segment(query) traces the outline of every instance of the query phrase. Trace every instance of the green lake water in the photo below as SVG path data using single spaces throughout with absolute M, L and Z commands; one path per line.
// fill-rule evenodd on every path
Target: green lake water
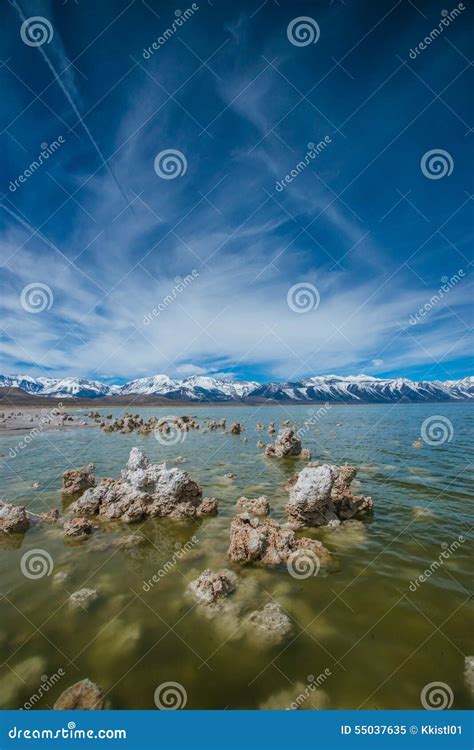
M 285 567 L 231 566 L 226 557 L 230 522 L 238 496 L 268 495 L 273 519 L 284 522 L 287 478 L 307 464 L 299 459 L 270 460 L 255 446 L 259 439 L 269 442 L 273 437 L 255 430 L 256 423 L 291 419 L 299 428 L 310 415 L 306 406 L 222 407 L 131 409 L 143 416 L 192 413 L 201 424 L 206 418 L 242 421 L 247 430 L 239 437 L 216 431 L 190 431 L 179 444 L 163 446 L 151 435 L 104 433 L 93 427 L 40 433 L 13 458 L 9 455 L 22 437 L 17 433 L 2 436 L 2 497 L 38 513 L 52 507 L 64 510 L 60 492 L 62 473 L 69 468 L 95 462 L 97 477 L 120 475 L 132 446 L 139 446 L 153 462 L 172 461 L 179 454 L 187 460 L 180 465 L 220 504 L 219 517 L 198 522 L 149 521 L 131 526 L 100 524 L 100 530 L 84 544 L 66 545 L 60 528 L 46 525 L 31 529 L 16 546 L 3 540 L 0 552 L 0 708 L 21 708 L 53 674 L 61 677 L 33 705 L 48 709 L 66 687 L 86 676 L 104 688 L 111 709 L 153 709 L 155 689 L 166 682 L 179 683 L 188 709 L 285 708 L 303 694 L 302 708 L 358 709 L 421 709 L 420 693 L 428 683 L 443 682 L 453 694 L 452 708 L 469 708 L 472 703 L 464 675 L 465 657 L 472 654 L 472 483 L 468 468 L 473 408 L 465 404 L 407 405 L 334 406 L 314 416 L 302 440 L 316 461 L 353 464 L 359 469 L 353 490 L 373 497 L 375 511 L 362 524 L 333 531 L 318 529 L 302 532 L 324 542 L 335 558 L 331 571 L 300 580 L 292 578 Z M 234 597 L 245 614 L 272 600 L 279 602 L 293 622 L 294 634 L 281 645 L 263 645 L 233 616 L 211 618 L 186 595 L 186 585 L 206 568 L 232 567 L 242 579 Z M 21 558 L 30 550 L 46 550 L 54 565 L 50 575 L 31 580 L 21 573 Z M 420 439 L 421 424 L 435 415 L 449 421 L 449 440 L 431 445 Z M 84 587 L 98 589 L 99 599 L 87 613 L 71 607 L 69 593 Z M 147 536 L 145 545 L 126 551 L 110 544 L 121 535 L 138 532 Z M 418 586 L 412 583 L 455 543 L 454 547 Z M 144 583 L 171 561 L 164 576 L 148 590 Z M 308 691 L 308 679 L 324 674 L 318 689 Z M 228 471 L 236 474 L 234 481 L 224 476 Z

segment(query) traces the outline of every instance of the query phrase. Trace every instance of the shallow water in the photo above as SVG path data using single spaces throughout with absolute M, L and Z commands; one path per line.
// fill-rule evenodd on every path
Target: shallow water
M 179 444 L 164 446 L 151 436 L 99 432 L 98 427 L 41 433 L 12 459 L 8 452 L 20 442 L 19 434 L 3 438 L 2 496 L 40 513 L 50 507 L 63 508 L 60 492 L 62 471 L 94 461 L 97 476 L 119 476 L 132 446 L 139 446 L 155 463 L 184 456 L 182 467 L 203 486 L 204 494 L 218 498 L 221 512 L 217 518 L 179 523 L 155 520 L 132 526 L 104 525 L 87 543 L 66 546 L 61 531 L 53 526 L 30 529 L 18 548 L 0 550 L 1 631 L 0 708 L 19 708 L 32 697 L 35 708 L 50 708 L 64 688 L 87 676 L 106 690 L 110 708 L 153 709 L 155 688 L 169 680 L 183 685 L 189 709 L 285 708 L 303 694 L 302 708 L 366 709 L 420 708 L 420 691 L 430 682 L 445 682 L 454 695 L 453 708 L 468 708 L 472 702 L 463 676 L 465 656 L 472 654 L 471 555 L 472 481 L 467 470 L 472 409 L 466 404 L 408 405 L 332 406 L 313 416 L 303 406 L 176 408 L 172 414 L 195 414 L 200 423 L 207 418 L 243 421 L 247 429 L 240 437 L 217 432 L 190 431 Z M 374 514 L 360 525 L 304 533 L 324 541 L 336 560 L 331 572 L 295 581 L 285 568 L 234 567 L 243 580 L 234 597 L 247 613 L 273 599 L 280 603 L 294 622 L 294 634 L 279 647 L 258 643 L 232 614 L 211 619 L 185 595 L 187 584 L 205 568 L 231 567 L 226 559 L 229 523 L 238 497 L 268 495 L 274 519 L 285 520 L 286 480 L 306 464 L 298 459 L 270 460 L 255 446 L 259 439 L 269 442 L 274 436 L 255 431 L 255 424 L 290 419 L 300 428 L 309 417 L 312 423 L 303 435 L 303 445 L 311 449 L 314 460 L 336 463 L 349 462 L 360 468 L 354 490 L 374 497 Z M 453 429 L 452 440 L 436 445 L 418 444 L 422 422 L 435 414 L 448 418 Z M 19 566 L 23 555 L 31 549 L 47 550 L 55 566 L 51 574 L 35 580 L 24 577 Z M 97 588 L 101 597 L 87 613 L 71 607 L 68 594 L 84 587 Z M 106 542 L 137 531 L 148 537 L 146 546 L 120 551 Z M 423 584 L 410 586 L 444 551 L 447 556 Z M 327 670 L 318 690 L 308 690 L 308 675 L 319 676 Z M 144 584 L 168 562 L 166 574 L 150 588 Z M 143 416 L 171 414 L 169 409 L 135 409 Z M 51 688 L 37 692 L 46 679 L 59 674 Z M 61 583 L 54 577 L 59 571 L 68 574 Z M 238 476 L 233 481 L 223 476 L 230 470 Z M 186 556 L 179 551 L 190 540 Z

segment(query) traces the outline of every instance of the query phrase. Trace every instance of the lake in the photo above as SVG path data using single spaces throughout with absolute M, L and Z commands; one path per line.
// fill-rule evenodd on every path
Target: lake
M 45 525 L 29 530 L 18 547 L 0 550 L 1 631 L 0 708 L 20 708 L 44 685 L 34 707 L 49 708 L 64 689 L 87 676 L 105 690 L 111 709 L 154 709 L 156 688 L 166 682 L 178 683 L 186 709 L 284 708 L 297 701 L 300 708 L 358 709 L 421 709 L 420 694 L 429 683 L 443 682 L 455 709 L 472 705 L 464 676 L 465 657 L 473 654 L 471 585 L 472 577 L 472 477 L 468 469 L 473 413 L 469 404 L 387 405 L 179 407 L 128 409 L 144 417 L 187 414 L 206 419 L 241 421 L 246 429 L 239 437 L 218 431 L 191 430 L 176 444 L 163 445 L 151 435 L 104 433 L 95 428 L 42 432 L 12 458 L 8 456 L 22 438 L 17 434 L 3 436 L 2 497 L 38 513 L 53 507 L 62 510 L 61 475 L 67 469 L 94 462 L 96 477 L 119 476 L 133 446 L 139 447 L 153 462 L 172 461 L 180 454 L 186 462 L 177 464 L 202 486 L 204 495 L 219 499 L 219 517 L 198 521 L 176 522 L 158 519 L 131 526 L 101 523 L 99 531 L 83 544 L 65 544 L 60 527 Z M 359 471 L 352 489 L 373 498 L 375 511 L 360 524 L 302 532 L 323 542 L 335 557 L 331 571 L 296 580 L 285 567 L 235 566 L 226 559 L 230 522 L 239 496 L 268 496 L 272 518 L 285 523 L 286 481 L 307 464 L 298 458 L 269 459 L 255 445 L 260 438 L 269 443 L 274 437 L 256 430 L 257 421 L 279 425 L 288 418 L 299 428 L 309 419 L 301 438 L 315 460 L 325 463 L 352 463 Z M 294 633 L 281 645 L 263 645 L 230 617 L 210 617 L 186 595 L 187 584 L 207 568 L 232 568 L 242 579 L 235 597 L 245 613 L 276 600 L 292 620 Z M 28 579 L 21 571 L 21 559 L 29 550 L 45 550 L 52 560 L 50 574 Z M 70 606 L 69 594 L 83 587 L 98 589 L 99 599 L 87 613 Z M 108 542 L 123 534 L 144 533 L 148 543 L 132 549 L 119 549 Z M 145 583 L 166 566 L 157 583 Z M 118 416 L 122 409 L 98 409 Z

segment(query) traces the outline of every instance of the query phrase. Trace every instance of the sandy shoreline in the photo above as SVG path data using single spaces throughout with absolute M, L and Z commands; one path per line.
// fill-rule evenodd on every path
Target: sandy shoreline
M 0 433 L 10 433 L 40 431 L 59 429 L 70 429 L 87 427 L 93 424 L 84 414 L 76 415 L 65 409 L 57 406 L 53 406 L 49 409 L 42 407 L 4 408 L 0 408 Z

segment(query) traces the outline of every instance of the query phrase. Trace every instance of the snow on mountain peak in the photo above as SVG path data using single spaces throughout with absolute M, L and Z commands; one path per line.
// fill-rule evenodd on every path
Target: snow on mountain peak
M 462 401 L 474 399 L 474 377 L 468 376 L 460 380 L 415 382 L 405 378 L 379 378 L 363 374 L 348 376 L 331 375 L 311 377 L 303 380 L 284 383 L 276 382 L 263 383 L 219 379 L 209 375 L 194 375 L 179 381 L 162 374 L 132 380 L 121 386 L 105 384 L 99 381 L 70 377 L 59 379 L 44 377 L 35 378 L 27 375 L 0 376 L 0 387 L 15 387 L 33 395 L 61 398 L 96 398 L 119 395 L 157 395 L 174 400 L 206 402 L 219 401 L 237 401 L 242 399 L 284 401 L 328 401 L 368 403 L 396 402 L 401 400 L 414 402 L 433 401 Z

